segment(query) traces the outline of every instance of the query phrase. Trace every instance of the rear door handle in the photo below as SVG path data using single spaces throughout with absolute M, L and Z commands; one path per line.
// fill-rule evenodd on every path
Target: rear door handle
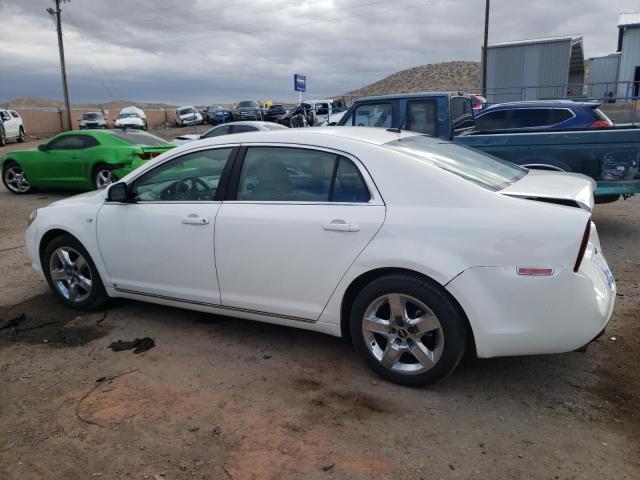
M 209 224 L 209 219 L 206 217 L 201 217 L 196 214 L 190 214 L 189 216 L 185 217 L 182 218 L 182 224 L 199 225 L 205 225 Z
M 343 220 L 339 219 L 335 219 L 330 222 L 322 224 L 322 228 L 325 230 L 339 231 L 350 232 L 356 232 L 360 229 L 358 224 L 348 223 Z

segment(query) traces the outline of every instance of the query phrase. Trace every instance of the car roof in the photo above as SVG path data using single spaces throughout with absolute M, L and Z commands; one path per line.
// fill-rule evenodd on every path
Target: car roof
M 218 128 L 224 125 L 244 125 L 260 127 L 260 126 L 277 125 L 281 125 L 279 124 L 274 122 L 260 121 L 233 121 L 235 122 L 231 122 L 219 125 L 213 128 Z
M 331 148 L 333 141 L 340 139 L 369 143 L 375 145 L 381 145 L 393 141 L 422 134 L 405 130 L 399 133 L 395 130 L 380 128 L 343 126 L 338 127 L 287 128 L 269 131 L 249 132 L 208 138 L 198 141 L 201 146 L 236 143 L 285 143 L 305 145 L 305 144 Z M 441 139 L 434 137 L 430 137 L 434 144 L 443 143 Z M 249 123 L 268 123 L 266 122 L 236 122 L 232 124 Z M 193 146 L 193 142 L 184 146 L 189 145 Z
M 485 108 L 480 114 L 490 110 L 514 109 L 539 107 L 550 108 L 554 107 L 561 108 L 594 108 L 600 105 L 596 102 L 576 102 L 569 100 L 539 100 L 537 101 L 530 101 L 508 102 L 494 104 Z
M 362 101 L 379 100 L 388 100 L 410 98 L 420 98 L 425 96 L 434 97 L 466 96 L 469 95 L 462 92 L 454 91 L 447 92 L 428 92 L 406 93 L 392 94 L 386 95 L 370 96 L 362 97 L 356 100 L 358 102 Z

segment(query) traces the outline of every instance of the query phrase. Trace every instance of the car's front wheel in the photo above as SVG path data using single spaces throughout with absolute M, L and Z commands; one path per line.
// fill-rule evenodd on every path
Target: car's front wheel
M 5 146 L 6 144 L 6 135 L 4 129 L 0 127 L 0 146 Z
M 350 329 L 355 348 L 374 371 L 393 382 L 409 386 L 425 385 L 443 379 L 453 371 L 463 356 L 466 346 L 466 323 L 459 309 L 443 288 L 431 281 L 407 274 L 390 274 L 375 280 L 360 291 L 351 307 Z
M 46 279 L 54 293 L 64 304 L 77 309 L 91 309 L 99 306 L 106 302 L 107 296 L 102 282 L 95 266 L 88 253 L 79 241 L 70 235 L 62 235 L 52 240 L 46 247 L 42 260 L 42 264 Z
M 118 180 L 116 178 L 110 166 L 105 164 L 102 164 L 97 166 L 94 170 L 93 181 L 95 188 L 99 190 L 105 188 Z
M 16 162 L 8 162 L 5 166 L 2 173 L 2 179 L 5 186 L 9 191 L 15 194 L 27 194 L 32 190 L 32 186 L 27 179 L 21 167 Z

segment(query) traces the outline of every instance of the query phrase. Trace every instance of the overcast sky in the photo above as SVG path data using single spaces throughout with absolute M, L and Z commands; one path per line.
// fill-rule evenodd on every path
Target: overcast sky
M 399 70 L 430 63 L 457 60 L 480 60 L 485 0 L 109 0 L 73 0 L 63 6 L 63 27 L 71 102 L 84 102 L 120 99 L 188 104 L 193 103 L 232 102 L 244 99 L 292 100 L 298 97 L 293 91 L 292 73 L 307 74 L 308 96 L 317 98 L 343 93 L 380 79 Z M 0 101 L 26 96 L 62 99 L 62 92 L 56 34 L 53 22 L 45 10 L 53 4 L 52 0 L 0 0 Z M 492 0 L 490 43 L 547 36 L 583 34 L 586 57 L 615 52 L 618 13 L 640 10 L 639 0 Z

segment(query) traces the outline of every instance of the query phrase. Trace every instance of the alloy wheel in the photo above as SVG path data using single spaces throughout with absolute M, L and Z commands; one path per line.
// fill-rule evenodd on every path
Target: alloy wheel
M 375 299 L 366 309 L 362 323 L 362 332 L 366 346 L 375 359 L 384 367 L 396 373 L 408 375 L 422 374 L 435 366 L 441 357 L 444 346 L 444 339 L 443 330 L 438 318 L 432 310 L 421 301 L 411 296 L 398 293 L 391 293 Z
M 92 292 L 93 284 L 91 270 L 87 261 L 78 251 L 70 247 L 59 247 L 52 254 L 49 261 L 49 273 L 52 281 L 56 289 L 65 299 L 76 303 L 80 303 L 87 299 Z
M 116 181 L 115 177 L 111 171 L 107 169 L 100 169 L 96 174 L 95 180 L 95 184 L 97 189 L 102 189 L 115 182 Z
M 16 193 L 25 193 L 29 191 L 31 187 L 24 174 L 22 169 L 16 165 L 12 165 L 7 168 L 4 173 L 4 178 L 6 186 L 12 191 Z

